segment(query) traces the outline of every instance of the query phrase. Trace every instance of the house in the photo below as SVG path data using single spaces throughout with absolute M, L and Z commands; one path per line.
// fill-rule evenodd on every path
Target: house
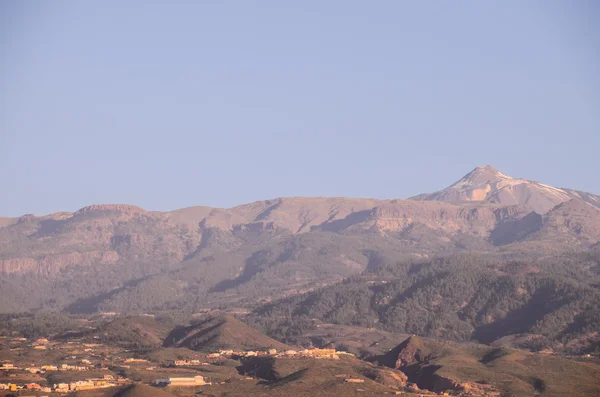
M 315 356 L 332 356 L 336 354 L 336 350 L 334 349 L 320 349 L 316 348 L 318 349 L 313 349 L 308 351 L 309 354 Z
M 66 383 L 60 383 L 54 385 L 54 390 L 59 393 L 67 393 L 69 390 L 69 385 Z
M 206 385 L 206 383 L 203 376 L 195 376 L 193 377 L 175 377 L 159 379 L 155 380 L 155 384 L 159 385 L 176 386 L 193 386 Z
M 127 363 L 146 363 L 150 361 L 143 359 L 141 359 L 133 358 L 129 358 L 124 361 Z
M 345 382 L 352 383 L 364 383 L 364 381 L 363 379 L 353 378 L 349 378 L 345 379 Z

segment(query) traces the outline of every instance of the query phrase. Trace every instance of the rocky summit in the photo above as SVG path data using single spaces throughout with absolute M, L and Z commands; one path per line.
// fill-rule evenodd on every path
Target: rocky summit
M 454 184 L 438 192 L 416 196 L 412 199 L 444 201 L 448 202 L 477 201 L 495 203 L 502 205 L 521 205 L 538 213 L 543 214 L 549 211 L 557 205 L 573 199 L 585 202 L 600 208 L 600 196 L 574 190 L 554 187 L 537 182 L 518 178 L 513 178 L 488 165 L 477 167 Z

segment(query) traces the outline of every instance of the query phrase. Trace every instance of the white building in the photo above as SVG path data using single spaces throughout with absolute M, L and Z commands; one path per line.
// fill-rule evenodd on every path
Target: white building
M 155 384 L 159 385 L 178 386 L 193 386 L 206 385 L 206 383 L 203 376 L 195 376 L 193 377 L 175 377 L 159 379 L 155 380 Z

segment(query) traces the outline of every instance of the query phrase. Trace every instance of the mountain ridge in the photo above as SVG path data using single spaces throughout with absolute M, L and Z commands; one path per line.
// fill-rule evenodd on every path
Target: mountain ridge
M 228 209 L 197 206 L 167 212 L 149 211 L 135 205 L 117 204 L 98 204 L 84 207 L 73 213 L 62 212 L 39 217 L 30 214 L 15 218 L 0 218 L 0 285 L 11 297 L 0 310 L 15 310 L 25 301 L 25 308 L 46 307 L 71 307 L 77 310 L 120 309 L 147 306 L 146 295 L 161 296 L 157 304 L 171 305 L 190 296 L 207 305 L 246 299 L 251 295 L 260 299 L 272 299 L 335 283 L 382 264 L 411 259 L 426 259 L 470 251 L 498 257 L 524 257 L 575 250 L 586 250 L 600 243 L 600 211 L 591 204 L 592 194 L 567 199 L 562 193 L 558 196 L 551 194 L 548 200 L 560 198 L 560 202 L 542 215 L 531 208 L 531 201 L 505 203 L 494 199 L 453 201 L 450 196 L 425 197 L 421 200 L 399 199 L 386 200 L 331 197 L 310 197 L 282 198 L 253 202 Z M 489 180 L 497 180 L 493 188 L 511 186 L 513 179 L 490 166 L 476 168 L 448 189 L 445 194 L 471 194 L 470 198 L 481 198 L 481 193 L 471 192 L 484 186 L 487 196 L 491 191 Z M 47 300 L 40 295 L 51 286 L 69 290 L 68 298 Z M 26 277 L 19 283 L 9 280 L 9 276 Z M 170 289 L 171 294 L 161 293 L 163 287 Z

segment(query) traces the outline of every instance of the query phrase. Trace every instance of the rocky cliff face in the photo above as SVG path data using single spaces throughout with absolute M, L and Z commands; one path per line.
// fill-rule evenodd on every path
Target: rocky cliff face
M 412 336 L 382 356 L 376 357 L 372 359 L 384 365 L 402 371 L 407 377 L 409 381 L 414 383 L 421 389 L 427 389 L 435 392 L 452 391 L 461 391 L 465 389 L 462 384 L 458 381 L 442 375 L 436 372 L 439 366 L 434 365 L 439 357 L 446 348 L 442 344 L 415 336 Z
M 169 265 L 180 261 L 199 244 L 201 235 L 197 229 L 190 229 L 188 225 L 172 223 L 164 214 L 151 214 L 138 207 L 126 205 L 96 205 L 83 208 L 74 213 L 63 213 L 40 217 L 30 215 L 19 218 L 0 229 L 0 271 L 7 273 L 18 273 L 31 272 L 41 275 L 53 275 L 70 266 L 101 266 L 125 262 L 145 262 L 154 261 Z
M 36 259 L 26 257 L 0 260 L 0 272 L 7 273 L 35 273 L 44 276 L 56 275 L 60 271 L 65 268 L 72 265 L 84 266 L 114 264 L 118 261 L 119 257 L 116 251 L 90 251 L 86 252 L 73 252 L 60 254 L 46 255 Z

